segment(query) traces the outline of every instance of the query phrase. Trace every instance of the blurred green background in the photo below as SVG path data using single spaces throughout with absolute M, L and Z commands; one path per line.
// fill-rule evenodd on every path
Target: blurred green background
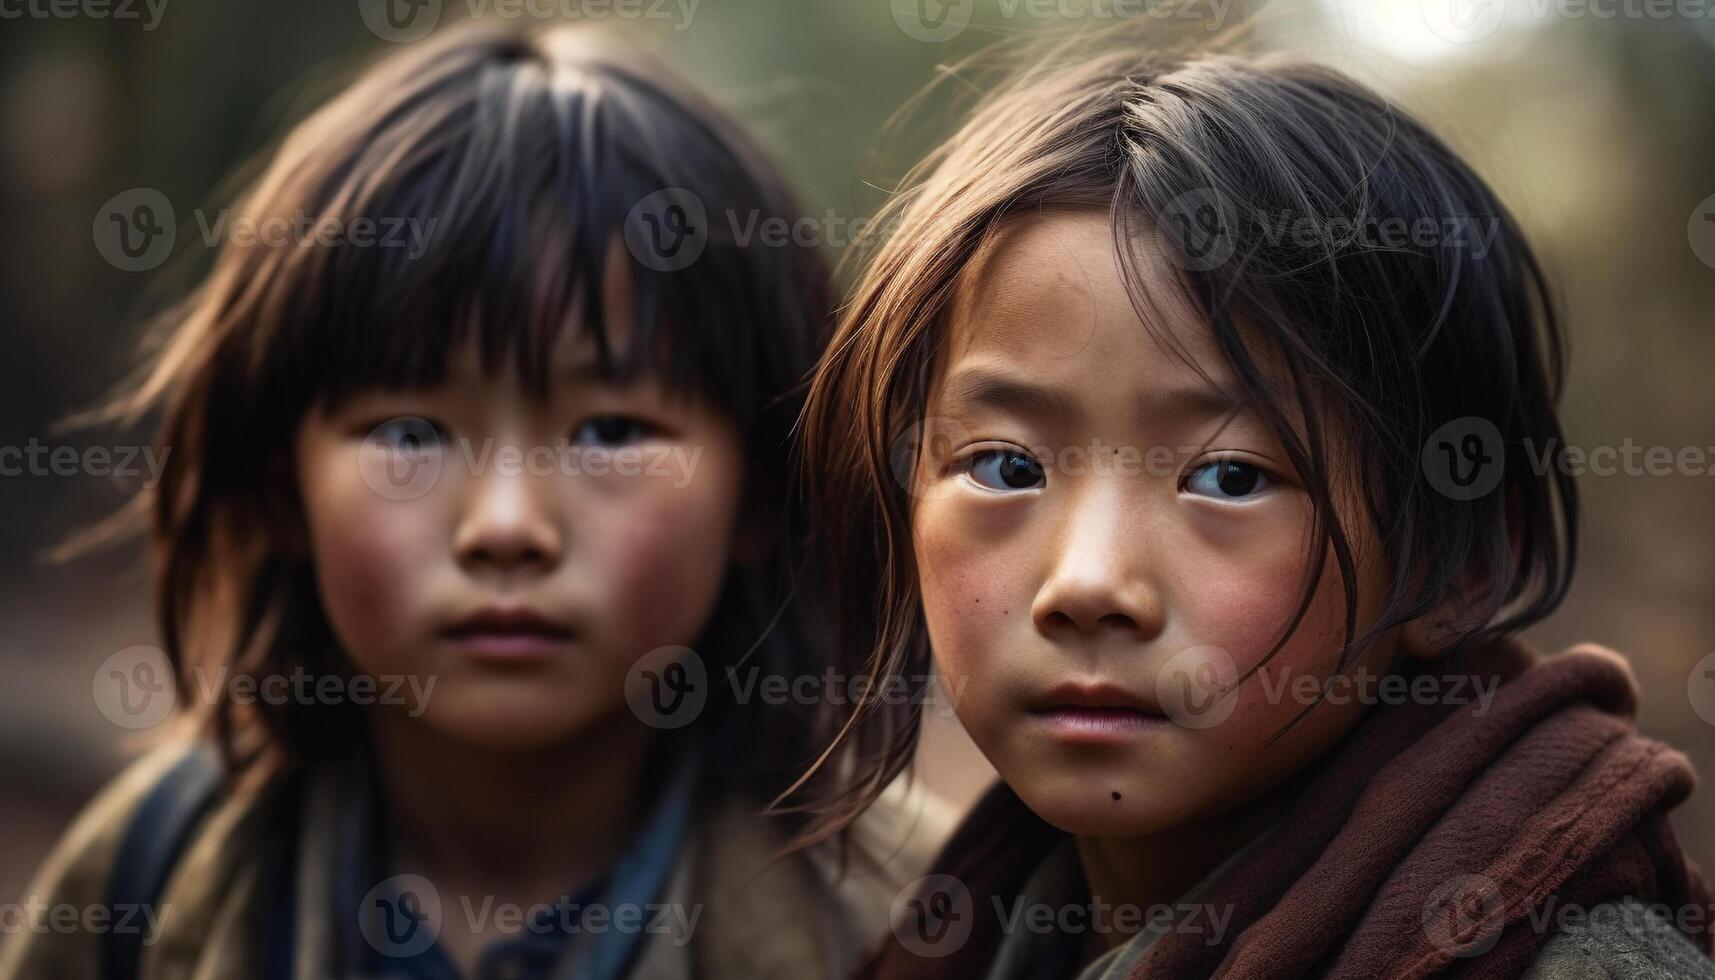
M 1564 415 L 1574 445 L 1703 447 L 1715 458 L 1715 219 L 1715 2 L 1652 6 L 1633 0 L 1576 4 L 1543 0 L 1340 0 L 1187 5 L 1184 20 L 1148 0 L 680 0 L 670 3 L 582 0 L 429 0 L 442 26 L 481 11 L 621 21 L 760 134 L 796 184 L 807 213 L 848 221 L 871 213 L 899 174 L 945 131 L 945 110 L 888 129 L 888 117 L 947 63 L 1005 36 L 1094 26 L 1123 13 L 1157 19 L 1161 32 L 1207 33 L 1251 13 L 1256 43 L 1298 51 L 1359 75 L 1414 110 L 1472 160 L 1520 217 L 1562 294 L 1575 362 Z M 130 0 L 0 0 L 0 219 L 7 248 L 0 264 L 0 446 L 146 444 L 147 433 L 54 434 L 53 421 L 101 396 L 127 367 L 140 320 L 184 283 L 163 273 L 202 261 L 193 210 L 222 208 L 236 167 L 265 148 L 358 62 L 388 47 L 367 0 L 296 0 L 292 3 L 172 0 L 155 10 Z M 119 649 L 155 641 L 141 548 L 124 545 L 61 565 L 42 561 L 43 550 L 120 506 L 137 481 L 89 475 L 0 476 L 0 819 L 0 898 L 21 895 L 29 874 L 75 810 L 143 741 L 104 720 L 91 693 L 97 665 Z M 1628 653 L 1645 688 L 1641 727 L 1685 750 L 1706 775 L 1715 771 L 1715 649 L 1715 476 L 1612 475 L 1584 478 L 1586 549 L 1566 609 L 1531 635 L 1544 648 L 1592 640 Z M 97 217 L 111 197 L 134 188 L 155 188 L 174 205 L 180 228 L 173 261 L 158 271 L 128 272 L 105 260 L 96 247 Z M 991 774 L 951 724 L 932 723 L 921 770 L 936 790 L 967 800 Z M 1715 794 L 1704 789 L 1674 819 L 1693 857 L 1715 866 Z

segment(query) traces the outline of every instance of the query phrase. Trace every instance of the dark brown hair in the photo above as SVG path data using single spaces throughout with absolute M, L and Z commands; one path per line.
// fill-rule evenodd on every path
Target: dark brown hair
M 1569 476 L 1508 465 L 1495 491 L 1462 500 L 1431 485 L 1420 455 L 1431 434 L 1450 421 L 1491 422 L 1507 449 L 1553 443 L 1564 354 L 1549 290 L 1521 231 L 1484 182 L 1437 137 L 1382 97 L 1332 69 L 1280 56 L 1236 53 L 1229 44 L 1169 52 L 1108 36 L 1064 41 L 992 91 L 958 132 L 913 171 L 874 224 L 890 233 L 872 246 L 811 388 L 803 419 L 806 473 L 813 482 L 817 537 L 828 555 L 840 663 L 871 678 L 924 673 L 930 658 L 910 545 L 909 436 L 925 417 L 926 385 L 945 333 L 945 314 L 966 267 L 1009 219 L 1054 206 L 1100 208 L 1108 212 L 1134 306 L 1148 313 L 1137 249 L 1160 248 L 1177 268 L 1180 286 L 1203 315 L 1244 396 L 1273 428 L 1315 507 L 1310 583 L 1270 657 L 1298 627 L 1331 553 L 1343 580 L 1347 609 L 1342 668 L 1380 634 L 1459 597 L 1471 611 L 1450 648 L 1523 627 L 1548 613 L 1565 594 L 1574 561 L 1576 498 Z M 917 743 L 920 708 L 870 699 L 849 712 L 838 744 L 859 760 L 836 797 L 804 800 L 822 832 L 844 825 L 908 766 Z M 1359 636 L 1353 548 L 1335 510 L 1336 487 L 1357 486 L 1365 516 L 1380 533 L 1391 583 L 1377 624 Z M 1378 243 L 1377 228 L 1475 221 L 1496 231 L 1485 251 L 1444 234 L 1430 242 Z M 1308 220 L 1316 236 L 1278 235 L 1281 218 Z M 1345 460 L 1363 460 L 1364 478 L 1342 481 Z M 967 65 L 954 75 L 981 78 Z
M 161 347 L 101 417 L 131 422 L 160 411 L 160 443 L 173 451 L 158 487 L 137 502 L 150 516 L 162 637 L 184 688 L 191 665 L 228 666 L 233 674 L 336 673 L 350 669 L 320 606 L 308 562 L 272 534 L 279 508 L 295 507 L 289 445 L 305 412 L 362 388 L 434 384 L 455 348 L 474 338 L 488 370 L 514 369 L 533 391 L 547 391 L 547 349 L 567 327 L 592 332 L 609 375 L 651 370 L 735 420 L 745 442 L 747 510 L 779 522 L 772 559 L 746 575 L 731 573 L 698 650 L 714 669 L 745 655 L 764 672 L 800 672 L 825 656 L 805 600 L 787 603 L 794 582 L 798 501 L 789 489 L 788 441 L 805 378 L 824 340 L 831 299 L 825 262 L 810 246 L 740 247 L 720 220 L 708 220 L 702 253 L 682 269 L 651 263 L 619 246 L 641 200 L 670 189 L 697 201 L 708 213 L 791 217 L 796 208 L 782 178 L 737 124 L 644 53 L 583 27 L 534 30 L 487 24 L 463 26 L 384 58 L 290 132 L 233 209 L 249 217 L 434 221 L 421 251 L 303 242 L 279 246 L 225 244 L 200 286 L 161 319 Z M 802 706 L 740 707 L 712 697 L 690 735 L 713 743 L 721 778 L 762 804 L 830 737 L 825 711 Z M 276 751 L 288 758 L 314 757 L 346 746 L 359 716 L 347 706 L 236 704 L 222 698 L 205 718 L 236 768 Z M 634 321 L 625 350 L 608 342 L 602 284 L 615 261 L 622 262 Z

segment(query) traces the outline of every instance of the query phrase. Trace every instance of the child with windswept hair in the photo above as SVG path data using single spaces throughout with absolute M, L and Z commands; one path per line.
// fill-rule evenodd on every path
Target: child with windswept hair
M 823 264 L 811 247 L 739 247 L 721 215 L 793 215 L 784 183 L 751 140 L 655 61 L 584 29 L 529 31 L 486 25 L 451 31 L 388 57 L 292 131 L 235 210 L 259 222 L 308 218 L 316 237 L 227 244 L 199 289 L 166 319 L 166 342 L 116 413 L 130 420 L 158 408 L 170 465 L 148 499 L 164 644 L 208 740 L 164 747 L 127 771 L 93 803 L 47 862 L 33 893 L 53 905 L 159 908 L 160 934 L 31 933 L 9 943 L 0 977 L 812 977 L 837 975 L 884 926 L 886 905 L 915 852 L 899 823 L 866 843 L 895 856 L 883 869 L 815 852 L 773 861 L 799 820 L 757 816 L 831 735 L 829 713 L 813 703 L 740 703 L 720 678 L 737 664 L 788 677 L 817 671 L 826 659 L 803 594 L 789 604 L 797 553 L 785 442 L 831 303 Z M 339 241 L 338 229 L 402 218 L 430 233 L 410 251 Z M 237 690 L 281 690 L 311 695 L 239 699 Z
M 1710 895 L 1665 818 L 1695 781 L 1684 756 L 1634 733 L 1637 686 L 1621 657 L 1591 645 L 1544 657 L 1511 637 L 1558 605 L 1573 573 L 1576 502 L 1570 477 L 1517 464 L 1507 453 L 1556 440 L 1563 343 L 1541 270 L 1513 220 L 1474 172 L 1416 120 L 1337 71 L 1278 57 L 1072 44 L 993 92 L 966 125 L 910 178 L 879 224 L 893 231 L 868 259 L 811 388 L 803 429 L 836 590 L 844 662 L 879 679 L 936 667 L 961 722 L 1003 780 L 962 824 L 863 976 L 967 978 L 1710 977 Z M 918 728 L 910 706 L 866 704 L 847 720 L 861 760 L 809 836 L 844 825 L 908 764 Z

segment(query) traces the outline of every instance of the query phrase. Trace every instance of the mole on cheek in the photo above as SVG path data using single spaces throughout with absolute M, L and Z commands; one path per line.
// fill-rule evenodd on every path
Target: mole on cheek
M 1121 798 L 1121 793 L 1118 791 L 1113 791 L 1111 794 L 1112 799 L 1115 801 L 1119 801 Z

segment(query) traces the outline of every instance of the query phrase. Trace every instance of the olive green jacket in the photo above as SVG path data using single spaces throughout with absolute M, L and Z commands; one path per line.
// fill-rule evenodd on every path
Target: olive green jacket
M 697 809 L 661 901 L 680 908 L 699 907 L 699 917 L 689 941 L 662 932 L 648 935 L 629 980 L 841 977 L 886 928 L 889 909 L 900 889 L 926 866 L 951 824 L 941 804 L 921 794 L 889 793 L 856 827 L 858 842 L 886 860 L 836 876 L 828 853 L 814 850 L 779 857 L 782 842 L 772 826 L 731 803 L 705 803 Z M 215 805 L 179 858 L 156 907 L 135 923 L 145 930 L 139 980 L 208 980 L 254 974 L 262 887 L 262 835 L 278 797 L 265 788 L 257 792 L 228 794 Z M 158 749 L 132 765 L 90 803 L 47 859 L 26 899 L 51 906 L 82 909 L 106 907 L 112 863 L 138 804 L 185 749 Z M 325 980 L 334 955 L 326 911 L 332 874 L 330 844 L 340 806 L 333 774 L 314 774 L 306 781 L 298 848 L 294 946 L 295 980 Z M 10 937 L 0 960 L 0 979 L 100 978 L 103 937 L 96 927 L 25 929 Z

